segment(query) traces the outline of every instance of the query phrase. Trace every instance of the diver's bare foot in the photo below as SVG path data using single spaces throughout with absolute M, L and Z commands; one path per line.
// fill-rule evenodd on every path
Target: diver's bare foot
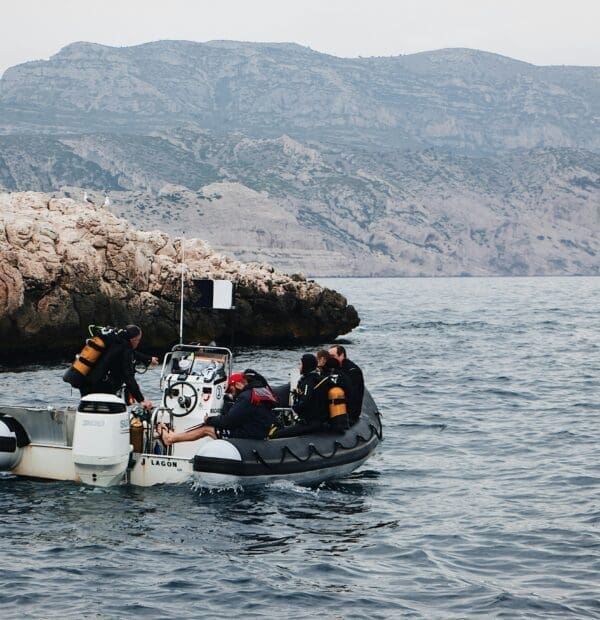
M 170 446 L 173 442 L 171 437 L 175 433 L 169 429 L 163 422 L 157 424 L 156 430 L 161 441 L 166 447 Z

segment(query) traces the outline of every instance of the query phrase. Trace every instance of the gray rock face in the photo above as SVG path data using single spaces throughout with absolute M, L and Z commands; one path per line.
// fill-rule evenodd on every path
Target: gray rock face
M 244 261 L 268 262 L 285 271 L 322 275 L 517 275 L 598 274 L 600 245 L 600 68 L 538 67 L 493 54 L 461 49 L 439 51 L 394 58 L 340 59 L 294 45 L 213 42 L 205 44 L 171 41 L 118 49 L 80 42 L 68 46 L 48 61 L 27 63 L 8 70 L 0 81 L 0 148 L 0 187 L 12 191 L 32 189 L 80 199 L 85 189 L 102 203 L 104 189 L 110 193 L 112 211 L 146 229 L 158 228 L 176 234 L 191 230 L 217 249 Z
M 111 196 L 110 210 L 146 230 L 162 229 L 178 236 L 183 232 L 206 239 L 214 248 L 245 262 L 267 262 L 288 273 L 301 272 L 313 275 L 509 275 L 598 274 L 600 270 L 600 154 L 570 149 L 541 149 L 511 152 L 491 158 L 477 158 L 433 151 L 370 153 L 338 150 L 314 144 L 309 147 L 288 137 L 253 140 L 240 136 L 223 139 L 189 130 L 172 130 L 156 137 L 91 135 L 56 138 L 35 136 L 17 143 L 15 136 L 0 137 L 0 176 L 9 190 L 30 187 L 43 192 L 62 187 L 55 195 L 81 199 L 85 190 L 104 182 Z M 103 192 L 91 192 L 98 205 L 104 201 Z
M 181 41 L 164 41 L 124 48 L 114 48 L 88 43 L 71 43 L 48 61 L 29 62 L 7 70 L 0 83 L 0 117 L 12 132 L 13 127 L 78 131 L 123 129 L 128 131 L 181 125 L 184 121 L 225 132 L 240 130 L 253 136 L 274 137 L 286 132 L 297 137 L 355 144 L 407 147 L 441 146 L 489 152 L 510 147 L 569 146 L 600 149 L 600 67 L 539 67 L 493 54 L 464 49 L 453 49 L 389 58 L 341 59 L 295 45 L 212 42 L 204 44 Z
M 2 359 L 25 355 L 44 356 L 64 353 L 80 345 L 88 324 L 121 326 L 131 322 L 143 325 L 145 345 L 155 347 L 167 347 L 178 341 L 179 327 L 181 240 L 173 240 L 161 231 L 140 232 L 103 209 L 65 199 L 52 199 L 43 193 L 0 193 L 0 338 L 2 342 Z M 328 341 L 358 325 L 358 314 L 339 293 L 322 287 L 300 275 L 285 276 L 264 265 L 246 265 L 212 251 L 203 240 L 190 239 L 185 241 L 184 335 L 187 341 L 220 341 L 227 345 L 232 335 L 237 344 L 299 343 Z M 234 311 L 200 310 L 199 297 L 192 281 L 206 278 L 232 280 L 237 283 Z

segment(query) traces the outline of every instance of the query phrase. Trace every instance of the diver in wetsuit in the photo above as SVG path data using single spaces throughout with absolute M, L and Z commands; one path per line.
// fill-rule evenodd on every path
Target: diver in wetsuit
M 143 359 L 141 354 L 136 351 L 142 337 L 142 331 L 138 326 L 130 325 L 120 330 L 112 340 L 107 350 L 96 365 L 85 378 L 79 388 L 82 396 L 92 393 L 100 393 L 117 394 L 124 384 L 128 393 L 145 409 L 153 409 L 152 401 L 145 399 L 135 378 L 135 358 Z M 155 358 L 150 357 L 150 362 L 154 363 Z
M 275 420 L 272 410 L 277 403 L 276 398 L 264 379 L 260 375 L 247 377 L 244 373 L 234 373 L 229 377 L 226 391 L 233 396 L 235 400 L 229 410 L 217 416 L 206 416 L 204 424 L 180 433 L 172 431 L 162 424 L 158 427 L 162 442 L 167 446 L 184 441 L 192 441 L 208 435 L 214 439 L 221 438 L 234 438 L 265 439 Z
M 349 415 L 351 424 L 354 424 L 359 418 L 362 408 L 365 387 L 364 386 L 364 379 L 362 371 L 359 366 L 347 358 L 346 351 L 344 347 L 340 345 L 335 345 L 329 348 L 329 355 L 336 360 L 342 375 L 345 375 L 349 381 L 349 386 L 345 389 Z
M 293 391 L 293 401 L 292 408 L 299 418 L 297 423 L 291 426 L 280 429 L 271 438 L 278 438 L 291 437 L 326 430 L 329 418 L 327 398 L 328 382 L 327 377 L 322 377 L 317 365 L 317 358 L 311 354 L 306 354 L 301 357 L 300 370 L 301 375 L 296 387 Z

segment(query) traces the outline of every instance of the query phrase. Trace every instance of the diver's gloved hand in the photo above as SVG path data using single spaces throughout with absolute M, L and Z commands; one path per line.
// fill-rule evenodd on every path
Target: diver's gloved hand
M 152 401 L 148 400 L 143 400 L 140 404 L 142 408 L 149 411 L 153 409 L 153 405 Z

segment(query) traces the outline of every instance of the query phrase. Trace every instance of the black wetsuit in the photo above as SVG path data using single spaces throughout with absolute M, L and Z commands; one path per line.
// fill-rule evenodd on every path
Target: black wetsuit
M 318 370 L 314 370 L 301 377 L 298 383 L 293 409 L 297 413 L 299 420 L 296 424 L 284 428 L 278 431 L 274 438 L 293 437 L 318 432 L 327 431 L 329 427 L 328 391 L 335 384 L 330 375 L 322 375 Z
M 346 376 L 350 384 L 349 389 L 346 395 L 347 399 L 347 405 L 351 423 L 357 422 L 361 412 L 364 394 L 364 379 L 362 370 L 353 362 L 347 358 L 343 360 L 341 367 L 342 374 Z
M 302 375 L 298 382 L 294 398 L 293 409 L 303 423 L 307 424 L 320 423 L 325 423 L 328 419 L 328 414 L 319 389 L 315 391 L 315 387 L 320 383 L 322 378 L 318 370 L 316 369 L 304 375 Z
M 206 421 L 205 425 L 214 427 L 219 437 L 225 438 L 229 437 L 234 438 L 265 439 L 275 419 L 271 409 L 275 404 L 275 400 L 270 404 L 266 401 L 253 404 L 253 388 L 249 383 L 237 396 L 231 408 L 226 412 L 218 416 L 209 417 Z
M 111 343 L 108 349 L 88 375 L 80 388 L 81 396 L 92 393 L 103 393 L 116 394 L 124 384 L 129 394 L 133 396 L 137 402 L 142 402 L 144 397 L 135 378 L 135 362 L 137 355 L 128 339 L 118 336 Z

